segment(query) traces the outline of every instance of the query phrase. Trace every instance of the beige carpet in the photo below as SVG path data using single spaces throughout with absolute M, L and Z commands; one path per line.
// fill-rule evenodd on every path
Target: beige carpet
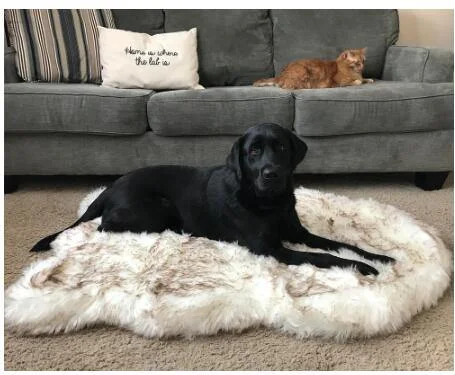
M 340 344 L 317 339 L 301 340 L 261 328 L 253 329 L 240 334 L 223 333 L 213 337 L 199 337 L 192 341 L 180 339 L 145 339 L 123 330 L 110 327 L 98 327 L 71 334 L 48 337 L 20 337 L 5 332 L 5 369 L 10 370 L 355 370 L 453 370 L 453 285 L 437 306 L 417 316 L 404 328 L 392 335 Z M 33 260 L 47 255 L 32 255 L 27 251 L 37 240 L 73 222 L 79 201 L 87 192 L 105 182 L 107 178 L 28 178 L 17 193 L 5 196 L 5 284 L 9 285 L 19 276 L 22 268 Z M 453 249 L 453 176 L 440 191 L 425 192 L 413 187 L 411 175 L 386 175 L 301 176 L 299 180 L 304 186 L 345 195 L 353 198 L 372 197 L 382 202 L 392 204 L 435 226 L 448 246 Z

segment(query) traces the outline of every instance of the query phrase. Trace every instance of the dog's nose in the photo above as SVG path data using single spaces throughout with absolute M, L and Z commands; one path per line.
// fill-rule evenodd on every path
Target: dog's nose
M 279 176 L 278 175 L 275 170 L 274 170 L 270 168 L 264 168 L 262 175 L 264 179 L 269 180 L 275 179 Z

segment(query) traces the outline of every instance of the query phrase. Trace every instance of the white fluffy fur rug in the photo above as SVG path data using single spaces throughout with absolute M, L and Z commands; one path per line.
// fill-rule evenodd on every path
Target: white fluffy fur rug
M 5 323 L 7 328 L 26 334 L 68 332 L 101 323 L 119 326 L 149 337 L 180 335 L 190 337 L 195 335 L 214 334 L 221 330 L 238 331 L 252 326 L 263 325 L 302 337 L 319 336 L 340 339 L 394 332 L 421 310 L 435 305 L 449 284 L 452 270 L 451 255 L 434 229 L 397 209 L 371 200 L 356 200 L 299 187 L 295 192 L 297 199 L 297 210 L 304 225 L 316 234 L 357 245 L 367 250 L 389 255 L 397 259 L 397 264 L 389 265 L 367 261 L 346 250 L 339 254 L 346 258 L 359 259 L 375 266 L 381 274 L 365 277 L 351 269 L 319 269 L 310 265 L 284 266 L 273 259 L 253 255 L 240 246 L 166 231 L 160 234 L 100 233 L 96 231 L 98 219 L 62 233 L 53 243 L 53 256 L 30 265 L 19 280 L 5 291 Z M 103 189 L 99 189 L 85 198 L 79 209 L 80 215 Z M 312 251 L 303 245 L 287 245 L 294 249 Z

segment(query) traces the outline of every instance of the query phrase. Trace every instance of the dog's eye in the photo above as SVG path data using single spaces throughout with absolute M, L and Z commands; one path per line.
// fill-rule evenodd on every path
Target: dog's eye
M 255 156 L 260 154 L 261 150 L 260 147 L 256 146 L 252 146 L 250 149 L 250 155 L 251 155 Z
M 275 146 L 275 150 L 278 152 L 284 152 L 286 149 L 285 145 L 281 143 L 277 143 Z

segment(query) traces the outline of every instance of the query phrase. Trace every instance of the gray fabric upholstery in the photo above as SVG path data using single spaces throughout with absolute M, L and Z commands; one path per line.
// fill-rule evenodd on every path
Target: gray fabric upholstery
M 144 33 L 152 35 L 164 32 L 164 12 L 160 9 L 112 9 L 112 13 L 117 29 L 132 31 L 139 33 Z
M 150 34 L 151 35 L 164 32 L 164 14 L 162 10 L 158 9 L 112 9 L 114 20 L 117 28 L 119 29 Z
M 308 136 L 393 132 L 407 132 L 428 130 L 453 129 L 453 105 L 454 101 L 453 90 L 453 83 L 441 83 L 437 84 L 404 82 L 393 82 L 379 81 L 372 84 L 367 84 L 360 86 L 331 89 L 299 90 L 294 91 L 295 101 L 295 121 L 294 128 L 299 135 Z
M 384 66 L 383 79 L 397 81 L 424 82 L 453 82 L 454 56 L 453 51 L 445 49 L 417 47 L 393 46 L 388 49 Z
M 260 88 L 247 86 L 249 87 L 233 87 L 211 88 L 204 90 L 181 90 L 158 93 L 152 96 L 148 102 L 147 109 L 150 127 L 156 134 L 169 136 L 186 135 L 240 135 L 250 127 L 259 123 L 268 122 L 273 122 L 292 130 L 294 103 L 291 92 L 277 88 Z
M 309 147 L 307 156 L 296 172 L 323 173 L 448 171 L 453 169 L 453 82 L 453 53 L 446 50 L 390 46 L 398 39 L 398 19 L 396 10 L 129 10 L 113 10 L 118 28 L 151 34 L 198 28 L 198 48 L 202 85 L 215 87 L 199 91 L 187 90 L 155 92 L 146 90 L 123 90 L 80 84 L 11 83 L 17 80 L 13 63 L 13 51 L 5 48 L 5 173 L 10 175 L 95 174 L 122 174 L 145 165 L 174 164 L 205 166 L 222 164 L 237 137 L 252 125 L 263 122 L 275 122 L 296 131 Z M 275 88 L 223 87 L 249 85 L 256 79 L 273 76 L 292 60 L 300 58 L 334 58 L 344 48 L 359 48 L 368 46 L 366 76 L 387 79 L 370 85 L 337 89 L 286 91 Z
M 237 86 L 248 85 L 261 78 L 273 75 L 272 48 L 272 27 L 270 18 L 267 10 L 241 10 L 165 10 L 165 32 L 187 30 L 193 27 L 197 27 L 198 33 L 198 48 L 200 81 L 203 86 L 220 86 L 233 85 Z
M 13 47 L 7 47 L 5 43 L 4 60 L 4 82 L 7 83 L 16 83 L 21 81 L 20 77 L 18 76 L 15 64 L 15 51 Z
M 307 156 L 297 170 L 311 173 L 340 173 L 363 172 L 407 172 L 448 171 L 453 170 L 453 140 L 454 134 L 453 130 L 440 130 L 436 131 L 405 133 L 376 133 L 328 137 L 303 137 L 308 146 Z
M 158 136 L 149 131 L 142 135 L 117 137 L 93 135 L 65 134 L 9 134 L 5 143 L 5 174 L 32 174 L 37 175 L 60 174 L 124 174 L 134 169 L 150 165 L 182 165 L 209 166 L 223 163 L 237 136 L 208 136 L 166 137 Z M 33 155 L 33 158 L 27 158 L 26 155 Z
M 60 174 L 122 174 L 134 169 L 149 165 L 167 164 L 201 166 L 223 164 L 237 136 L 214 136 L 162 137 L 149 132 L 139 136 L 112 137 L 93 135 L 67 134 L 9 134 L 5 139 L 5 174 L 30 174 L 37 175 Z M 308 146 L 307 156 L 297 168 L 297 172 L 314 173 L 384 172 L 411 171 L 442 171 L 453 170 L 453 129 L 429 132 L 372 134 L 329 137 L 303 137 Z
M 56 132 L 79 133 L 120 134 L 140 134 L 146 132 L 147 126 L 146 103 L 152 91 L 136 89 L 118 89 L 108 88 L 92 84 L 34 83 L 23 83 L 5 84 L 5 132 Z
M 365 77 L 380 78 L 386 53 L 388 47 L 395 43 L 398 38 L 398 16 L 396 10 L 311 10 L 307 9 L 277 10 L 271 10 L 273 25 L 274 47 L 274 60 L 275 74 L 281 72 L 285 65 L 294 60 L 306 58 L 335 59 L 342 50 L 349 48 L 358 48 L 367 47 L 365 70 Z

